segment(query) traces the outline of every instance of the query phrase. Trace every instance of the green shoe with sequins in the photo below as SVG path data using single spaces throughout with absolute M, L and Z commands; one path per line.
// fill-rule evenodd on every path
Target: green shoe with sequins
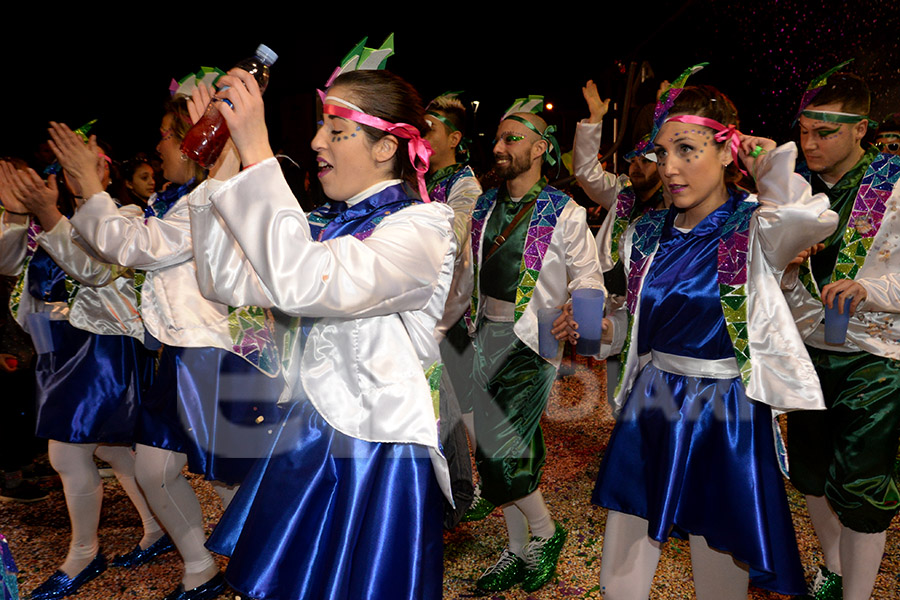
M 476 583 L 477 590 L 484 593 L 504 591 L 509 589 L 524 579 L 526 573 L 525 564 L 523 560 L 505 547 L 497 563 L 488 568 Z
M 524 552 L 527 572 L 523 582 L 522 588 L 529 592 L 535 591 L 544 585 L 554 574 L 559 557 L 567 535 L 566 531 L 559 522 L 555 522 L 555 531 L 552 537 L 548 538 L 532 537 L 531 541 L 526 545 Z
M 468 510 L 464 514 L 460 520 L 460 522 L 470 522 L 484 520 L 496 507 L 491 502 L 480 496 L 479 490 L 476 490 L 476 494 L 474 499 Z
M 842 576 L 828 570 L 824 565 L 820 565 L 809 594 L 798 597 L 801 600 L 842 600 L 843 596 L 842 581 Z

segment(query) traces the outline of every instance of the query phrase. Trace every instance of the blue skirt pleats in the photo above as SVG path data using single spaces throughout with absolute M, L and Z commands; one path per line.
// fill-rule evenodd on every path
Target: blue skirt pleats
M 282 377 L 268 377 L 242 358 L 227 351 L 216 348 L 184 348 L 165 346 L 161 354 L 158 374 L 142 405 L 136 443 L 167 449 L 187 454 L 189 471 L 229 485 L 241 483 L 258 458 L 267 456 L 276 436 L 282 412 L 276 401 L 284 386 Z
M 131 444 L 134 437 L 142 386 L 147 384 L 152 368 L 151 358 L 139 343 L 129 336 L 98 335 L 73 327 L 67 321 L 48 321 L 55 350 L 38 356 L 36 366 L 37 436 L 67 443 L 94 443 Z
M 643 369 L 619 417 L 602 460 L 592 501 L 601 506 L 648 520 L 648 535 L 661 543 L 671 535 L 685 539 L 688 534 L 703 536 L 711 547 L 726 552 L 750 567 L 751 582 L 756 586 L 785 594 L 804 594 L 806 588 L 784 486 L 774 448 L 772 417 L 769 407 L 747 399 L 739 379 L 714 379 L 690 377 L 663 372 L 650 364 Z
M 307 400 L 293 403 L 270 458 L 259 461 L 238 492 L 206 545 L 215 552 L 231 556 L 225 576 L 231 586 L 252 598 L 354 600 L 358 599 L 427 600 L 441 598 L 443 569 L 442 498 L 426 448 L 412 444 L 371 443 L 347 436 L 331 428 Z

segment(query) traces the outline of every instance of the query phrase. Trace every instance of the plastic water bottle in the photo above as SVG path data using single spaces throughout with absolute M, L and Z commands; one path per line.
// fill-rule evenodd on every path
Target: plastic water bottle
M 226 121 L 218 109 L 216 101 L 209 103 L 203 116 L 187 133 L 181 145 L 182 152 L 203 167 L 208 168 L 216 162 L 230 136 Z M 277 60 L 277 55 L 267 46 L 260 44 L 254 56 L 238 62 L 234 67 L 242 69 L 253 75 L 260 87 L 260 91 L 264 92 L 268 84 L 271 65 Z

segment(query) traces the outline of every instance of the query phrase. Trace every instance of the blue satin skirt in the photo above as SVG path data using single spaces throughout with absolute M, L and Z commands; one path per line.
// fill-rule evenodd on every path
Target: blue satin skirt
M 52 319 L 49 324 L 55 350 L 38 356 L 36 364 L 37 437 L 72 443 L 132 444 L 135 432 L 142 386 L 148 384 L 152 366 L 151 357 L 137 341 L 128 336 L 98 335 L 74 327 L 66 321 Z
M 186 454 L 190 471 L 229 485 L 241 483 L 258 458 L 267 456 L 277 433 L 282 411 L 276 402 L 284 386 L 282 377 L 268 377 L 242 358 L 227 351 L 216 348 L 185 348 L 165 346 L 162 351 L 157 377 L 142 403 L 139 425 L 135 438 L 136 443 L 167 449 Z
M 225 577 L 233 588 L 252 598 L 355 600 L 363 599 L 426 600 L 442 598 L 443 549 L 442 522 L 443 501 L 426 448 L 412 444 L 370 443 L 344 435 L 330 427 L 307 400 L 294 403 L 270 458 L 257 462 L 206 544 L 214 552 L 231 556 Z
M 783 481 L 775 455 L 771 412 L 768 406 L 747 400 L 740 379 L 703 379 L 662 372 L 650 363 L 642 370 L 616 424 L 601 463 L 592 501 L 598 505 L 648 520 L 650 537 L 663 543 L 670 534 L 683 539 L 690 535 L 704 536 L 710 547 L 732 554 L 735 559 L 750 566 L 751 583 L 758 587 L 789 595 L 805 594 L 806 587 Z

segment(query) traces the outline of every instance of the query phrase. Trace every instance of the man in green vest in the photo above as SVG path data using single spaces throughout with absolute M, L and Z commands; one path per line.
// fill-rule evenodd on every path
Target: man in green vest
M 560 351 L 551 360 L 540 357 L 538 345 L 538 309 L 564 306 L 575 288 L 604 288 L 595 242 L 587 226 L 585 209 L 551 186 L 541 174 L 544 161 L 555 163 L 553 128 L 531 110 L 543 103 L 539 96 L 516 102 L 499 124 L 494 150 L 495 172 L 504 183 L 480 197 L 473 212 L 472 231 L 475 281 L 470 329 L 475 336 L 474 382 L 471 402 L 477 442 L 476 455 L 483 498 L 503 509 L 510 540 L 496 564 L 490 567 L 476 584 L 485 593 L 505 590 L 520 582 L 526 591 L 534 591 L 552 578 L 567 532 L 552 519 L 538 487 L 546 453 L 540 422 L 559 362 Z
M 825 565 L 820 567 L 810 597 L 818 599 L 868 599 L 872 593 L 885 545 L 885 532 L 900 506 L 900 496 L 893 474 L 900 433 L 900 255 L 900 157 L 861 147 L 868 127 L 869 90 L 862 78 L 834 70 L 816 79 L 804 95 L 799 114 L 800 142 L 806 161 L 797 170 L 809 180 L 814 192 L 827 194 L 841 221 L 835 233 L 811 250 L 808 258 L 785 274 L 786 295 L 822 384 L 827 410 L 788 414 L 788 448 L 792 483 L 806 495 L 810 516 L 825 555 Z M 825 307 L 837 306 L 851 314 L 846 343 L 831 345 L 824 337 L 823 313 Z

